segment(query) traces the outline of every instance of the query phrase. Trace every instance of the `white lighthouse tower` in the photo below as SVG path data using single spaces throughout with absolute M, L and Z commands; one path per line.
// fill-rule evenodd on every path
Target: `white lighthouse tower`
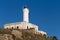
M 29 10 L 27 6 L 24 6 L 23 11 L 23 21 L 25 22 L 29 22 Z

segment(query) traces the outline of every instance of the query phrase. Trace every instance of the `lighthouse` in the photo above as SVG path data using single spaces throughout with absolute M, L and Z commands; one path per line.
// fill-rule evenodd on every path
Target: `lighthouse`
M 23 11 L 23 22 L 29 22 L 29 10 L 27 6 L 24 6 Z
M 46 34 L 46 32 L 39 30 L 38 31 L 38 26 L 29 22 L 29 9 L 26 5 L 24 6 L 22 12 L 23 10 L 23 21 L 22 22 L 18 22 L 6 24 L 4 26 L 5 29 L 24 29 L 22 30 L 27 29 L 34 29 L 35 33 L 40 34 Z

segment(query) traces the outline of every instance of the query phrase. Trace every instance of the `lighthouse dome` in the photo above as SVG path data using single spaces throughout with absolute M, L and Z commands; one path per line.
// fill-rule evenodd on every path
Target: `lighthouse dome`
M 26 4 L 24 7 L 24 8 L 28 8 Z

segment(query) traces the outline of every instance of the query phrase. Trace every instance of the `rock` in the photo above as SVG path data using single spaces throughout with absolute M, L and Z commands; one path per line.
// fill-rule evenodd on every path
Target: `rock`
M 0 34 L 0 40 L 13 40 L 12 35 L 8 34 Z
M 11 34 L 12 34 L 17 37 L 20 38 L 21 38 L 22 34 L 22 32 L 16 30 L 12 30 Z

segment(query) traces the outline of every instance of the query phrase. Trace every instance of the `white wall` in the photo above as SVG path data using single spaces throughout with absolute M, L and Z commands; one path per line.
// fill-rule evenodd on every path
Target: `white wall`
M 24 22 L 16 22 L 18 23 L 14 23 L 6 24 L 5 23 L 4 28 L 9 28 L 10 30 L 13 26 L 13 28 L 17 28 L 18 25 L 19 29 L 27 29 L 27 27 L 30 28 L 35 28 L 36 32 L 38 30 L 38 26 L 35 25 L 30 23 Z

